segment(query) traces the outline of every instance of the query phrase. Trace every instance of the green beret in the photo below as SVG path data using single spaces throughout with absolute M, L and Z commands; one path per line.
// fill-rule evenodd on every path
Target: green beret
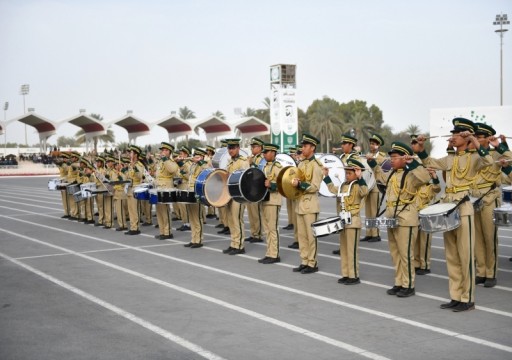
M 372 134 L 369 140 L 370 141 L 378 142 L 379 146 L 383 146 L 384 144 L 384 140 L 380 135 L 376 134 Z
M 474 123 L 470 120 L 464 118 L 458 117 L 460 118 L 454 118 L 452 121 L 454 128 L 451 132 L 452 133 L 456 133 L 460 132 L 469 131 L 472 133 L 476 132 L 475 131 L 475 127 Z
M 475 130 L 475 134 L 478 135 L 492 136 L 496 134 L 496 131 L 489 125 L 481 123 L 474 123 Z
M 349 134 L 343 134 L 341 139 L 341 143 L 350 143 L 354 145 L 358 144 L 357 143 L 357 139 Z
M 263 152 L 271 151 L 275 151 L 277 152 L 279 150 L 280 146 L 276 144 L 266 143 L 264 143 L 263 146 Z
M 354 169 L 358 168 L 362 170 L 366 169 L 365 168 L 365 166 L 360 162 L 359 161 L 352 158 L 349 158 L 347 161 L 347 166 L 345 166 L 345 169 Z
M 130 145 L 128 149 L 129 151 L 133 151 L 134 152 L 138 155 L 140 155 L 142 152 L 141 148 L 135 145 Z
M 400 142 L 393 142 L 391 146 L 391 150 L 387 154 L 398 153 L 402 155 L 413 155 L 413 151 L 407 144 Z
M 250 145 L 254 145 L 263 146 L 264 144 L 264 142 L 260 139 L 255 137 L 251 139 Z
M 232 139 L 226 139 L 226 143 L 228 147 L 233 146 L 239 146 L 240 144 L 240 139 L 236 138 Z
M 184 152 L 188 154 L 189 156 L 191 153 L 191 149 L 186 146 L 182 146 L 179 151 L 182 152 Z
M 317 146 L 320 144 L 320 140 L 313 136 L 309 134 L 303 133 L 301 143 L 304 144 L 311 144 Z
M 174 146 L 169 143 L 165 142 L 162 142 L 160 148 L 159 148 L 160 150 L 165 149 L 167 149 L 171 151 L 172 153 L 174 150 Z
M 200 148 L 196 147 L 193 148 L 194 156 L 197 155 L 203 156 L 207 155 L 206 151 Z

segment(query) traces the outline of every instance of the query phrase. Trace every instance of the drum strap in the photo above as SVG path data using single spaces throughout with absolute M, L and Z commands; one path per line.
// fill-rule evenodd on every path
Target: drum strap
M 393 169 L 390 174 L 386 182 L 385 189 L 387 189 L 389 182 L 391 178 L 394 174 L 395 173 L 395 169 Z M 378 209 L 380 209 L 384 200 L 385 196 L 385 190 L 380 200 L 380 202 L 378 205 Z M 386 210 L 386 208 L 385 207 L 382 211 L 377 214 L 377 217 L 380 217 Z M 404 176 L 405 178 L 405 173 Z M 402 184 L 401 186 L 403 186 Z
M 407 203 L 397 214 L 398 207 L 400 203 L 400 197 L 402 193 L 403 188 L 404 188 L 406 176 L 408 175 L 408 171 L 409 170 L 405 169 L 402 178 L 401 177 L 400 189 L 395 205 L 394 213 L 393 218 L 396 218 L 409 204 Z
M 481 202 L 483 198 L 493 190 L 496 188 L 496 184 L 494 183 L 489 189 L 488 191 L 487 191 L 481 196 L 473 203 L 474 206 L 478 206 L 480 202 Z
M 455 207 L 450 210 L 446 213 L 443 215 L 446 217 L 450 216 L 453 212 L 465 202 L 470 200 L 469 195 L 465 195 L 456 205 Z

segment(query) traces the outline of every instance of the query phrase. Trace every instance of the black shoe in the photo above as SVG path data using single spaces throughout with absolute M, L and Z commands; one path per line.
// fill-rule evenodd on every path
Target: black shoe
M 231 250 L 235 249 L 230 246 L 228 248 L 223 250 L 222 252 L 225 254 L 227 254 L 231 252 Z
M 270 257 L 265 256 L 264 258 L 260 259 L 257 260 L 259 261 L 257 262 L 262 263 L 268 259 Z
M 215 218 L 217 217 L 213 214 L 210 214 L 206 215 L 206 218 Z
M 66 219 L 70 217 L 69 215 L 65 215 L 61 216 L 62 219 Z
M 338 249 L 339 250 L 334 250 L 333 249 L 332 254 L 336 255 L 340 255 L 340 250 Z
M 95 216 L 99 216 L 99 213 L 97 212 L 93 215 Z
M 369 244 L 371 242 L 379 242 L 381 241 L 381 237 L 379 236 L 375 236 L 377 237 L 372 237 L 368 239 Z
M 258 243 L 263 242 L 263 239 L 259 238 L 255 238 L 253 237 L 248 241 L 251 243 Z
M 190 231 L 191 229 L 191 227 L 187 225 L 183 225 L 181 228 L 181 231 Z
M 183 245 L 185 247 L 190 247 L 194 244 L 191 242 L 188 243 Z
M 251 239 L 254 239 L 252 237 L 248 237 L 244 239 L 244 242 L 250 242 Z
M 280 257 L 272 258 L 273 257 L 268 257 L 265 259 L 261 259 L 264 261 L 260 262 L 264 264 L 268 264 L 279 263 L 280 261 Z
M 96 227 L 105 226 L 101 223 L 97 222 L 93 225 Z
M 484 284 L 486 282 L 486 278 L 484 277 L 476 276 L 475 279 L 475 284 Z
M 175 217 L 174 217 L 170 220 L 175 221 L 179 221 L 182 219 Z
M 241 248 L 243 249 L 233 249 L 227 254 L 232 255 L 245 254 L 245 249 Z
M 395 286 L 397 285 L 393 286 L 393 288 L 387 290 L 386 293 L 389 295 L 397 295 L 397 293 L 403 288 L 400 286 Z
M 181 226 L 175 229 L 178 231 L 182 231 L 184 226 L 183 224 L 182 226 Z
M 70 216 L 66 219 L 71 220 L 78 220 L 78 218 L 76 217 Z
M 171 235 L 159 235 L 159 240 L 166 240 L 175 238 L 173 236 L 173 234 L 169 234 Z
M 341 277 L 343 278 L 339 278 L 337 281 L 338 283 L 343 284 L 350 278 L 346 277 Z
M 431 273 L 431 270 L 427 269 L 420 269 L 422 268 L 415 270 L 416 275 L 425 275 Z
M 289 248 L 294 249 L 299 249 L 299 243 L 297 242 L 295 242 L 291 244 L 287 247 Z
M 203 244 L 201 243 L 193 243 L 191 246 L 191 248 L 199 248 L 203 247 Z
M 448 303 L 444 303 L 440 305 L 441 310 L 442 309 L 446 309 L 453 308 L 459 304 L 461 302 L 454 300 L 452 300 Z
M 87 220 L 83 222 L 85 223 L 83 224 L 95 224 L 95 221 L 93 220 Z
M 489 288 L 494 287 L 497 283 L 497 279 L 495 278 L 486 278 L 484 285 L 484 287 Z
M 353 285 L 360 284 L 360 279 L 358 278 L 349 278 L 343 283 L 346 285 Z
M 144 223 L 140 225 L 143 226 L 145 226 L 143 227 L 154 225 L 151 223 Z
M 372 237 L 368 236 L 364 236 L 366 237 L 360 239 L 360 241 L 367 241 Z
M 317 266 L 313 267 L 308 266 L 302 270 L 301 273 L 302 274 L 309 274 L 314 273 L 318 271 L 318 267 Z
M 140 230 L 130 230 L 124 233 L 126 235 L 139 235 L 141 233 Z
M 281 229 L 286 230 L 292 230 L 294 229 L 294 225 L 293 224 L 289 224 Z
M 300 272 L 309 266 L 305 265 L 302 264 L 300 265 L 296 268 L 293 268 L 292 271 L 295 272 Z
M 123 231 L 128 229 L 125 227 L 119 227 L 115 229 L 117 230 L 115 231 Z
M 401 288 L 400 291 L 398 291 L 396 295 L 399 297 L 409 297 L 415 295 L 415 289 L 413 288 Z
M 473 302 L 469 303 L 465 303 L 461 302 L 460 303 L 453 307 L 452 310 L 452 311 L 457 312 L 469 311 L 475 309 L 475 305 Z
M 219 224 L 214 227 L 216 228 L 225 228 L 225 226 L 221 223 L 219 223 Z
M 155 224 L 154 226 L 155 228 L 159 228 L 159 224 Z
M 226 235 L 230 235 L 231 234 L 229 228 L 227 228 L 227 230 L 222 234 Z
M 220 234 L 230 234 L 230 232 L 229 227 L 224 227 L 224 228 L 216 233 Z
M 111 226 L 108 226 L 106 225 L 102 227 L 105 229 L 111 229 Z

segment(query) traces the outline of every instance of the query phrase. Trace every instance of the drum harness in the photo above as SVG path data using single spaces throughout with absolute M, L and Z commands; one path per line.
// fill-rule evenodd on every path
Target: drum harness
M 400 184 L 400 188 L 397 199 L 395 202 L 393 218 L 396 218 L 401 212 L 405 210 L 409 203 L 406 203 L 400 211 L 398 211 L 398 208 L 402 191 L 405 185 L 405 179 L 409 172 L 410 171 L 406 168 L 402 177 Z M 387 189 L 389 182 L 393 176 L 396 172 L 396 171 L 397 170 L 393 169 L 385 184 L 386 189 Z M 381 216 L 386 211 L 385 207 L 381 212 L 377 214 L 377 218 Z M 379 204 L 379 210 L 381 207 L 385 196 L 382 196 L 381 200 Z M 414 200 L 414 196 L 410 199 L 410 200 Z
M 350 196 L 352 185 L 357 181 L 355 180 L 351 182 L 350 182 L 348 187 L 348 191 L 345 193 L 341 193 L 341 189 L 344 183 L 341 184 L 338 189 L 338 195 L 337 195 L 341 200 L 340 199 L 341 207 L 341 211 L 339 215 L 343 223 L 344 224 L 348 224 L 348 225 L 352 224 L 352 220 L 350 211 L 346 211 L 345 206 L 345 198 L 346 196 Z

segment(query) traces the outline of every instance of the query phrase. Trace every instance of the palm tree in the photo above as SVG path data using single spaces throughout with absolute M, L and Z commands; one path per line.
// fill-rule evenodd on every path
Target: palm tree
M 372 132 L 376 131 L 376 127 L 374 122 L 369 119 L 363 112 L 357 112 L 351 115 L 350 119 L 345 125 L 343 130 L 347 133 L 352 133 L 358 140 L 358 144 L 361 148 L 361 152 L 365 153 L 368 151 L 369 141 Z
M 179 109 L 179 117 L 184 120 L 191 119 L 195 119 L 196 117 L 194 112 L 186 106 Z
M 225 120 L 225 116 L 221 111 L 217 110 L 216 112 L 212 113 L 212 116 L 214 116 L 219 118 L 223 120 Z
M 342 125 L 340 119 L 339 108 L 339 104 L 336 100 L 325 97 L 321 100 L 315 100 L 307 111 L 307 115 L 310 125 L 310 131 L 312 135 L 318 137 L 321 145 L 320 149 L 326 149 L 326 153 L 330 151 L 330 144 L 337 139 L 341 138 L 341 133 Z
M 257 110 L 248 107 L 243 113 L 242 111 L 242 115 L 245 117 L 247 117 L 256 116 L 257 112 Z
M 412 124 L 405 129 L 405 132 L 409 135 L 419 135 L 421 132 L 421 130 L 419 126 Z
M 115 135 L 112 129 L 111 124 L 107 129 L 107 133 L 103 135 L 93 136 L 94 152 L 97 153 L 97 146 L 99 141 L 101 141 L 105 144 L 110 143 L 115 143 Z M 77 144 L 81 144 L 85 143 L 86 139 L 84 130 L 80 130 L 75 134 L 76 142 Z M 102 116 L 98 114 L 91 113 L 89 116 L 99 121 L 103 120 Z

